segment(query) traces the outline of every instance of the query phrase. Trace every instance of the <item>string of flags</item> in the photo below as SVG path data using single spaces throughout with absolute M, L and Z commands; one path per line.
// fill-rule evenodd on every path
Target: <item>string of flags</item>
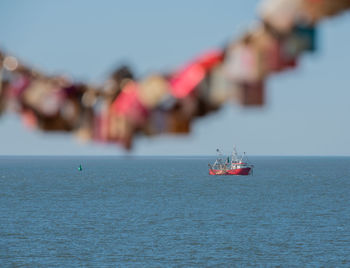
M 265 81 L 269 75 L 297 67 L 299 58 L 306 52 L 315 52 L 317 48 L 317 24 L 324 18 L 336 15 L 350 8 L 350 0 L 264 0 L 259 7 L 260 24 L 243 35 L 237 40 L 230 42 L 224 49 L 207 51 L 172 73 L 155 73 L 140 80 L 136 80 L 131 70 L 126 66 L 122 66 L 113 72 L 109 79 L 98 87 L 83 83 L 73 81 L 63 76 L 49 76 L 21 63 L 17 58 L 0 51 L 0 115 L 6 110 L 16 111 L 26 126 L 46 131 L 65 131 L 74 133 L 79 139 L 86 141 L 91 140 L 105 142 L 117 143 L 131 150 L 133 138 L 138 134 L 151 136 L 163 133 L 190 133 L 191 122 L 196 118 L 218 109 L 228 100 L 232 100 L 244 106 L 263 106 L 265 101 Z

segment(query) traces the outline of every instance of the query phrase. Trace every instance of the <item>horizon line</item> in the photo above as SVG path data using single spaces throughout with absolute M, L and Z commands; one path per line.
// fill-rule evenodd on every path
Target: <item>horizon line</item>
M 115 155 L 111 154 L 85 154 L 87 155 L 81 154 L 66 154 L 68 155 L 60 154 L 0 154 L 0 157 L 209 157 L 218 156 L 215 154 L 210 155 L 204 154 L 197 154 L 189 155 L 191 154 L 181 155 L 176 154 L 172 155 L 164 155 L 160 154 L 148 155 L 144 155 L 122 154 Z M 310 155 L 305 154 L 305 155 L 300 154 L 300 155 L 295 154 L 285 155 L 277 155 L 279 154 L 273 155 L 274 154 L 268 155 L 257 154 L 248 155 L 250 158 L 250 156 L 255 157 L 350 157 L 350 153 L 349 155 L 314 155 L 310 154 Z

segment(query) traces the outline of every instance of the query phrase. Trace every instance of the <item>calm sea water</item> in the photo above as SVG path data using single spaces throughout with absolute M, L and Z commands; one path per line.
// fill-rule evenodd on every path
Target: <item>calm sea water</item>
M 98 267 L 110 267 L 219 266 L 223 267 L 240 266 L 350 267 L 350 158 L 330 157 L 262 157 L 250 158 L 256 168 L 253 176 L 208 176 L 206 164 L 216 158 L 146 157 L 128 158 L 106 157 L 0 157 L 0 267 L 75 267 L 79 266 Z M 84 167 L 81 173 L 77 169 L 80 163 Z

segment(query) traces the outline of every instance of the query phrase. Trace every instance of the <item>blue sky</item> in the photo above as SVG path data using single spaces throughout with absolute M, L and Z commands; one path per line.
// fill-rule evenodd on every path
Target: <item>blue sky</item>
M 104 80 L 112 69 L 122 63 L 128 63 L 140 78 L 158 70 L 172 70 L 207 49 L 223 46 L 228 41 L 235 38 L 257 20 L 257 0 L 237 1 L 184 1 L 162 1 L 158 0 L 142 1 L 100 1 L 68 0 L 56 1 L 34 0 L 30 1 L 4 0 L 0 2 L 0 47 L 18 56 L 27 63 L 50 74 L 67 73 L 79 80 L 97 84 Z M 327 20 L 319 26 L 319 53 L 306 55 L 300 62 L 298 69 L 275 75 L 268 79 L 267 104 L 264 108 L 246 109 L 229 104 L 218 112 L 196 121 L 191 134 L 187 136 L 166 135 L 150 138 L 141 137 L 135 141 L 134 155 L 187 155 L 214 154 L 217 147 L 228 153 L 234 144 L 251 155 L 350 155 L 350 74 L 349 70 L 350 56 L 349 50 L 350 44 L 350 18 L 349 13 Z M 0 155 L 25 154 L 83 155 L 100 154 L 117 155 L 125 152 L 116 145 L 81 144 L 68 134 L 48 134 L 24 129 L 16 115 L 8 114 L 0 118 Z

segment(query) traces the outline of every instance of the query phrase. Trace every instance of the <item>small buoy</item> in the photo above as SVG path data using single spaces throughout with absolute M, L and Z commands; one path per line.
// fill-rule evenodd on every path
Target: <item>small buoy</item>
M 82 171 L 82 166 L 80 165 L 78 169 L 80 171 Z

